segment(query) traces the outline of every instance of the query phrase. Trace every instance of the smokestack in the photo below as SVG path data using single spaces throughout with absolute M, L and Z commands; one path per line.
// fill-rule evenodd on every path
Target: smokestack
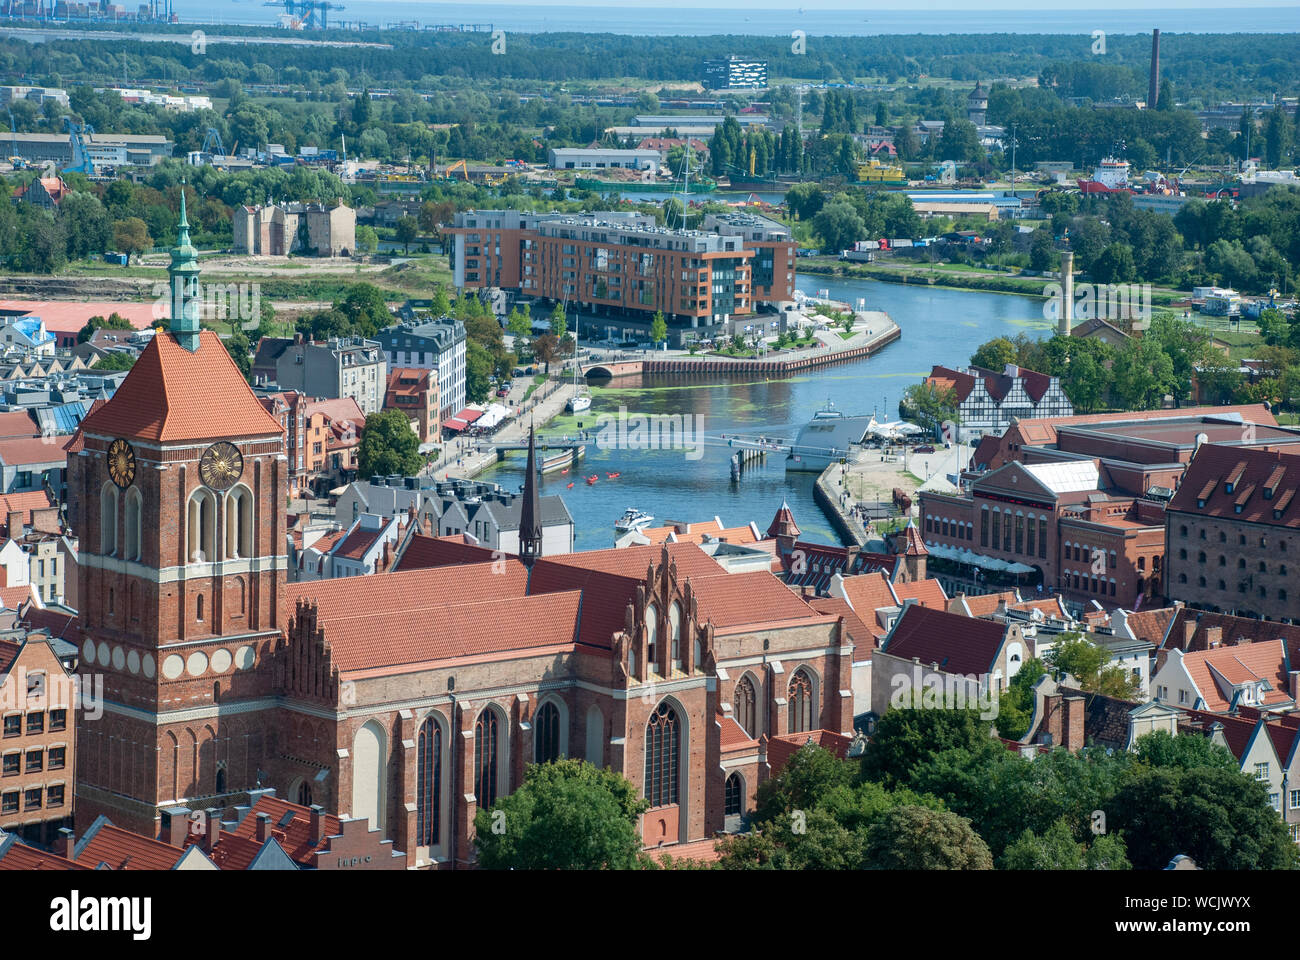
M 1062 303 L 1059 313 L 1059 335 L 1069 337 L 1072 329 L 1073 281 L 1073 253 L 1071 249 L 1061 252 Z
M 1148 109 L 1155 109 L 1158 103 L 1159 89 L 1159 49 L 1160 33 L 1159 29 L 1153 29 L 1148 97 L 1147 104 Z

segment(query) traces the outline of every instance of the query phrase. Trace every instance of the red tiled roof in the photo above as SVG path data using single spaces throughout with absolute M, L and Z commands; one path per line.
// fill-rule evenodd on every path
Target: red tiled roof
M 1291 663 L 1300 663 L 1300 625 L 1233 616 L 1228 614 L 1194 610 L 1184 607 L 1173 609 L 1173 623 L 1169 630 L 1165 649 L 1180 649 L 1185 651 L 1202 651 L 1208 648 L 1210 629 L 1218 628 L 1221 641 L 1224 646 L 1281 639 L 1286 644 Z M 1194 625 L 1190 643 L 1186 637 L 1186 628 L 1189 623 Z
M 624 629 L 628 604 L 634 599 L 637 587 L 644 581 L 644 568 L 638 576 L 627 576 L 570 565 L 539 560 L 535 562 L 528 584 L 529 593 L 535 595 L 579 589 L 582 593 L 582 614 L 578 640 L 583 644 L 609 650 L 614 634 Z
M 1127 613 L 1126 620 L 1128 630 L 1138 639 L 1148 641 L 1157 647 L 1161 645 L 1171 621 L 1177 612 L 1177 608 L 1167 607 Z
M 818 729 L 810 732 L 779 735 L 768 741 L 767 756 L 772 776 L 777 776 L 797 751 L 807 744 L 809 740 L 843 760 L 846 756 L 852 739 L 837 732 Z
M 1212 712 L 1226 711 L 1231 705 L 1218 686 L 1214 673 L 1222 677 L 1228 684 L 1237 685 L 1260 679 L 1267 680 L 1272 689 L 1265 692 L 1263 705 L 1267 706 L 1290 701 L 1286 663 L 1286 652 L 1282 640 L 1276 640 L 1240 645 L 1221 647 L 1211 650 L 1191 652 L 1184 655 L 1184 665 L 1206 702 L 1206 709 Z
M 645 545 L 557 555 L 542 558 L 539 563 L 582 567 L 591 570 L 643 579 L 649 565 L 660 563 L 663 547 L 656 545 Z M 668 557 L 676 564 L 679 579 L 712 576 L 725 573 L 725 569 L 695 544 L 667 544 Z
M 906 607 L 895 626 L 885 647 L 885 653 L 904 660 L 917 658 L 926 666 L 935 663 L 942 672 L 966 675 L 989 673 L 1003 642 L 1005 626 L 999 623 L 935 610 L 917 604 Z
M 1014 590 L 977 596 L 971 596 L 967 595 L 962 598 L 953 598 L 957 600 L 964 599 L 966 606 L 969 610 L 972 617 L 987 617 L 996 612 L 1001 603 L 1005 601 L 1008 606 L 1021 602 L 1018 593 Z M 960 603 L 954 603 L 953 607 L 957 610 L 961 610 Z
M 4 609 L 17 611 L 23 604 L 32 601 L 36 598 L 34 585 L 18 586 L 11 587 L 4 585 L 0 585 L 0 602 Z
M 12 438 L 0 440 L 0 462 L 10 466 L 47 463 L 67 460 L 65 447 L 71 439 L 71 435 L 56 435 L 45 437 Z
M 112 870 L 170 870 L 181 857 L 182 851 L 172 845 L 119 828 L 106 821 L 102 821 L 89 839 L 76 857 L 76 862 L 93 868 L 104 862 Z
M 754 739 L 750 737 L 733 717 L 718 713 L 717 718 L 720 728 L 720 748 L 725 750 L 754 743 Z
M 109 436 L 125 436 L 161 442 L 205 439 L 218 436 L 231 437 L 282 435 L 282 425 L 260 404 L 214 331 L 200 331 L 200 347 L 192 353 L 180 345 L 172 334 L 160 333 L 151 340 L 108 403 L 87 415 L 82 424 L 85 432 Z
M 473 600 L 499 600 L 524 597 L 528 580 L 526 568 L 516 559 L 507 557 L 499 568 L 490 562 L 443 566 L 372 575 L 362 578 L 340 578 L 291 584 L 290 603 L 299 600 L 318 605 L 318 622 L 351 616 L 359 612 L 374 613 L 393 610 L 415 613 L 451 603 Z
M 48 871 L 55 870 L 85 870 L 93 868 L 45 851 L 35 849 L 15 840 L 0 858 L 0 870 Z
M 824 597 L 822 598 L 810 598 L 807 602 L 816 611 L 822 614 L 843 617 L 845 621 L 845 631 L 855 646 L 854 655 L 854 662 L 870 661 L 872 651 L 879 645 L 879 635 L 844 599 L 837 597 Z M 874 623 L 874 614 L 868 614 L 871 618 L 870 623 Z
M 37 490 L 0 494 L 0 517 L 6 525 L 9 512 L 20 512 L 23 516 L 23 523 L 28 524 L 32 523 L 31 511 L 49 508 L 51 504 L 48 496 L 44 490 Z M 9 531 L 9 536 L 21 536 L 22 530 Z
M 948 607 L 948 599 L 939 581 L 931 578 L 894 585 L 894 591 L 900 603 L 904 602 L 908 599 L 916 599 L 919 604 L 938 610 L 946 611 Z
M 494 553 L 489 549 L 469 544 L 460 536 L 436 537 L 417 533 L 409 540 L 393 570 L 405 571 L 431 568 L 440 566 L 482 562 L 493 559 Z
M 498 598 L 471 603 L 445 604 L 420 610 L 356 607 L 353 615 L 331 618 L 325 626 L 334 664 L 344 672 L 546 647 L 571 645 L 576 642 L 582 593 L 576 590 L 521 598 L 503 604 Z
M 359 527 L 346 537 L 333 553 L 333 556 L 340 557 L 345 559 L 360 560 L 375 543 L 383 533 L 383 529 L 366 529 Z
M 15 641 L 0 639 L 0 674 L 7 672 L 9 668 L 15 660 L 22 648 L 22 644 Z
M 862 620 L 868 625 L 874 635 L 879 637 L 884 633 L 877 628 L 875 612 L 884 607 L 897 606 L 899 602 L 884 572 L 877 570 L 867 573 L 846 577 L 842 580 L 844 592 L 849 602 Z
M 0 439 L 5 439 L 19 437 L 31 437 L 39 435 L 39 429 L 26 409 L 0 413 Z
M 670 845 L 655 849 L 654 854 L 671 856 L 675 860 L 691 860 L 699 862 L 713 862 L 719 860 L 721 855 L 716 848 L 716 841 L 711 839 L 690 842 Z
M 1191 709 L 1184 709 L 1185 714 L 1207 725 L 1218 723 L 1222 725 L 1224 738 L 1231 753 L 1240 761 L 1245 753 L 1258 722 L 1258 717 L 1248 718 Z
M 82 636 L 80 618 L 75 614 L 69 614 L 56 610 L 40 607 L 30 604 L 22 618 L 24 624 L 29 628 L 44 631 L 51 637 L 65 639 L 79 644 Z
M 803 620 L 821 616 L 769 571 L 750 572 L 690 579 L 693 594 L 698 604 L 698 618 L 700 622 L 711 622 L 715 628 L 723 629 L 743 625 L 784 621 Z
M 341 398 L 331 398 L 315 399 L 307 403 L 304 409 L 304 415 L 309 418 L 318 413 L 322 414 L 329 422 L 352 422 L 358 433 L 365 425 L 365 416 L 355 399 L 349 396 Z
M 1203 444 L 1192 460 L 1167 509 L 1198 516 L 1300 529 L 1300 503 L 1294 499 L 1294 491 L 1300 484 L 1300 456 L 1267 450 L 1220 446 L 1216 444 Z M 1277 467 L 1284 467 L 1283 478 L 1266 498 L 1265 484 L 1276 475 Z M 1226 490 L 1226 483 L 1236 479 L 1232 492 Z
M 315 866 L 314 852 L 318 849 L 313 843 L 311 833 L 310 809 L 275 797 L 262 796 L 234 830 L 224 834 L 217 846 L 218 851 L 231 837 L 253 843 L 253 855 L 261 846 L 256 843 L 257 814 L 265 813 L 269 815 L 272 831 L 289 857 L 300 864 Z M 340 818 L 332 814 L 324 814 L 323 832 L 326 838 L 340 835 L 342 831 Z M 288 813 L 293 815 L 286 824 L 280 825 Z

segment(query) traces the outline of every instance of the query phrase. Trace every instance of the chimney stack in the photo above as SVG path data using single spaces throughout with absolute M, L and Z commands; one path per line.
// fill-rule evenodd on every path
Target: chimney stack
M 1154 109 L 1158 106 L 1159 88 L 1159 48 L 1160 32 L 1158 28 L 1153 30 L 1147 105 L 1147 109 Z
M 175 806 L 162 811 L 167 815 L 161 840 L 178 848 L 184 848 L 186 844 L 186 839 L 191 823 L 191 812 L 187 807 Z
M 1217 649 L 1222 646 L 1222 626 L 1207 626 L 1206 631 L 1206 650 L 1212 650 Z
M 73 830 L 66 827 L 58 829 L 58 839 L 55 846 L 55 850 L 58 855 L 66 859 L 70 860 L 74 859 L 75 837 Z
M 1069 337 L 1073 324 L 1073 250 L 1064 250 L 1061 254 L 1062 304 L 1059 312 L 1058 335 Z
M 20 510 L 16 511 L 10 510 L 7 514 L 7 530 L 9 538 L 16 539 L 22 536 L 24 532 L 24 512 Z
M 325 822 L 323 814 L 323 807 L 317 803 L 310 806 L 310 819 L 311 835 L 314 843 L 317 847 L 323 842 L 325 830 Z
M 263 843 L 270 837 L 270 822 L 271 818 L 268 813 L 263 812 L 257 814 L 256 833 L 256 839 L 258 843 Z
M 206 809 L 206 827 L 202 845 L 205 853 L 211 855 L 214 849 L 221 839 L 221 809 L 215 807 Z

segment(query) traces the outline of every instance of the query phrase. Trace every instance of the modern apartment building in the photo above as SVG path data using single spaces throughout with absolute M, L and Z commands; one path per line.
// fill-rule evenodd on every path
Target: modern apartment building
M 326 342 L 308 342 L 299 334 L 276 360 L 277 382 L 281 390 L 297 390 L 311 397 L 326 398 L 353 398 L 364 415 L 382 410 L 387 380 L 387 362 L 380 342 L 361 338 L 332 338 Z
M 466 387 L 466 368 L 467 336 L 463 322 L 448 317 L 425 321 L 408 321 L 378 332 L 376 339 L 384 352 L 389 368 L 437 370 L 438 419 L 444 419 L 453 416 L 464 408 L 467 400 Z
M 775 305 L 791 298 L 795 279 L 797 245 L 788 227 L 774 220 L 750 213 L 707 214 L 702 225 L 702 230 L 726 236 L 740 237 L 747 248 L 755 250 L 755 256 L 751 262 L 752 302 L 757 305 L 770 304 Z
M 566 214 L 522 214 L 506 210 L 459 213 L 448 232 L 453 238 L 452 261 L 456 286 L 471 289 L 485 287 L 515 288 L 527 296 L 564 302 L 579 310 L 614 319 L 645 321 L 662 310 L 678 340 L 687 328 L 702 336 L 721 332 L 732 319 L 753 314 L 756 302 L 790 300 L 793 295 L 793 270 L 778 268 L 777 247 L 784 268 L 790 249 L 774 230 L 756 227 L 765 239 L 755 240 L 740 226 L 717 219 L 715 228 L 726 232 L 675 230 L 657 226 L 649 215 Z M 753 261 L 757 258 L 772 275 L 758 296 L 753 289 Z

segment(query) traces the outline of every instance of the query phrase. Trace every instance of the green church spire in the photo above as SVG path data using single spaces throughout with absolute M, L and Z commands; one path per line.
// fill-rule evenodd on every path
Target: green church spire
M 171 292 L 171 309 L 170 330 L 181 346 L 192 352 L 198 350 L 200 323 L 200 298 L 198 277 L 199 269 L 196 250 L 191 243 L 186 208 L 184 184 L 182 184 L 177 244 L 171 251 L 171 262 L 168 269 Z

